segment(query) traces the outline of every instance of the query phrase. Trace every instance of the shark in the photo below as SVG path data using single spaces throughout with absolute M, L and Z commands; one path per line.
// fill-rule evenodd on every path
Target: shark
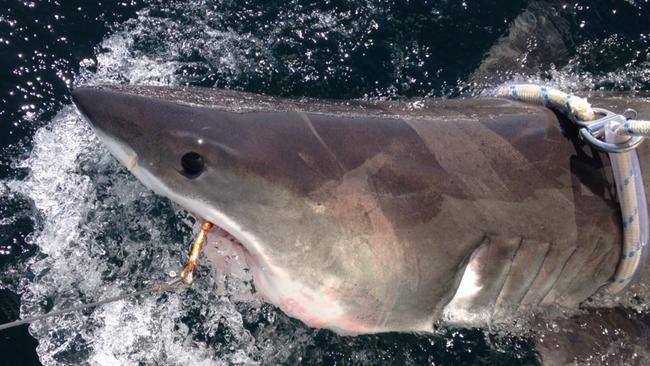
M 346 335 L 389 332 L 432 332 L 437 324 L 460 326 L 485 326 L 525 315 L 577 309 L 601 294 L 622 257 L 622 223 L 608 156 L 580 140 L 575 125 L 546 107 L 497 98 L 433 99 L 398 101 L 341 101 L 283 98 L 208 88 L 117 85 L 78 86 L 72 90 L 73 101 L 112 155 L 145 185 L 199 217 L 225 230 L 242 252 L 253 276 L 255 290 L 267 301 L 311 327 L 324 328 Z M 640 118 L 650 118 L 648 99 L 613 96 L 591 98 L 593 105 L 617 111 L 635 107 Z M 642 169 L 649 171 L 648 146 L 639 147 Z M 638 283 L 647 283 L 647 274 L 642 274 Z

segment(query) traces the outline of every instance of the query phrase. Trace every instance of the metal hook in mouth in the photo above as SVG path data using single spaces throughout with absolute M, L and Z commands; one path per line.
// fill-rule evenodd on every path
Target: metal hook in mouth
M 183 283 L 187 285 L 191 285 L 194 280 L 194 274 L 197 268 L 197 260 L 200 253 L 206 241 L 208 233 L 214 226 L 211 222 L 205 222 L 202 226 L 202 228 L 196 240 L 193 245 L 187 265 L 181 273 L 180 277 Z

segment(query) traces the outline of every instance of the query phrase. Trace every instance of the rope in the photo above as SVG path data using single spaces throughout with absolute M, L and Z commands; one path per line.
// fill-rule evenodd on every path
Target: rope
M 650 136 L 650 121 L 646 120 L 629 120 L 615 131 L 617 135 L 626 137 L 631 136 L 644 136 L 646 137 Z
M 597 118 L 591 106 L 586 99 L 573 95 L 564 92 L 554 88 L 533 84 L 516 84 L 497 88 L 494 93 L 496 97 L 507 98 L 534 104 L 541 104 L 572 116 L 582 121 L 591 121 Z M 626 137 L 637 136 L 641 136 L 650 137 L 650 120 L 641 120 L 631 119 L 624 124 L 617 127 L 615 131 L 617 135 Z
M 529 103 L 541 104 L 572 115 L 581 120 L 586 121 L 594 120 L 595 116 L 591 106 L 586 99 L 571 95 L 556 89 L 533 84 L 517 84 L 498 88 L 495 92 L 495 97 L 509 98 Z
M 173 289 L 182 283 L 181 278 L 176 278 L 163 284 L 157 284 L 145 289 L 109 298 L 95 302 L 86 304 L 83 304 L 59 310 L 52 311 L 44 314 L 3 324 L 0 324 L 0 331 L 31 323 L 56 316 L 91 308 L 121 300 L 146 294 L 159 292 L 162 293 Z
M 621 292 L 638 277 L 643 267 L 648 250 L 648 212 L 644 186 L 636 150 L 609 154 L 616 185 L 618 198 L 621 209 L 623 232 L 623 251 L 613 278 L 607 285 L 607 289 L 614 294 Z M 530 103 L 541 104 L 567 114 L 572 118 L 584 122 L 596 120 L 596 114 L 586 99 L 571 95 L 553 88 L 532 84 L 519 84 L 500 87 L 494 93 L 496 97 L 508 98 Z M 615 121 L 608 122 L 605 128 L 605 142 L 618 143 L 626 142 L 631 136 L 650 136 L 650 121 L 642 120 L 628 120 L 623 123 Z
M 648 226 L 648 220 L 647 205 L 643 181 L 636 150 L 620 154 L 609 154 L 617 190 L 617 196 L 621 207 L 623 231 L 623 251 L 614 277 L 608 288 L 613 292 L 620 292 L 637 278 L 643 268 L 647 254 Z M 606 129 L 606 141 L 617 143 L 624 142 L 630 138 L 618 134 L 618 130 Z

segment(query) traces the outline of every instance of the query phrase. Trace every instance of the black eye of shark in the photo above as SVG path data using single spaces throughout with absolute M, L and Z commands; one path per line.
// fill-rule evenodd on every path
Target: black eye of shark
M 205 167 L 205 163 L 203 157 L 199 154 L 195 152 L 188 152 L 182 156 L 181 160 L 182 174 L 189 178 L 195 178 L 199 176 L 203 171 Z

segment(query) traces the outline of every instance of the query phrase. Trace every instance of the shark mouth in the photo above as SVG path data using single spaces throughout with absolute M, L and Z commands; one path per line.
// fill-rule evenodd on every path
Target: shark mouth
M 171 189 L 151 173 L 141 166 L 137 166 L 129 170 L 144 184 L 158 194 L 168 198 L 187 210 L 200 221 L 212 223 L 217 230 L 213 231 L 222 236 L 241 249 L 245 255 L 247 264 L 252 268 L 259 266 L 265 257 L 262 250 L 262 246 L 259 239 L 255 236 L 241 228 L 236 222 L 226 215 L 203 201 L 194 199 L 177 193 Z

